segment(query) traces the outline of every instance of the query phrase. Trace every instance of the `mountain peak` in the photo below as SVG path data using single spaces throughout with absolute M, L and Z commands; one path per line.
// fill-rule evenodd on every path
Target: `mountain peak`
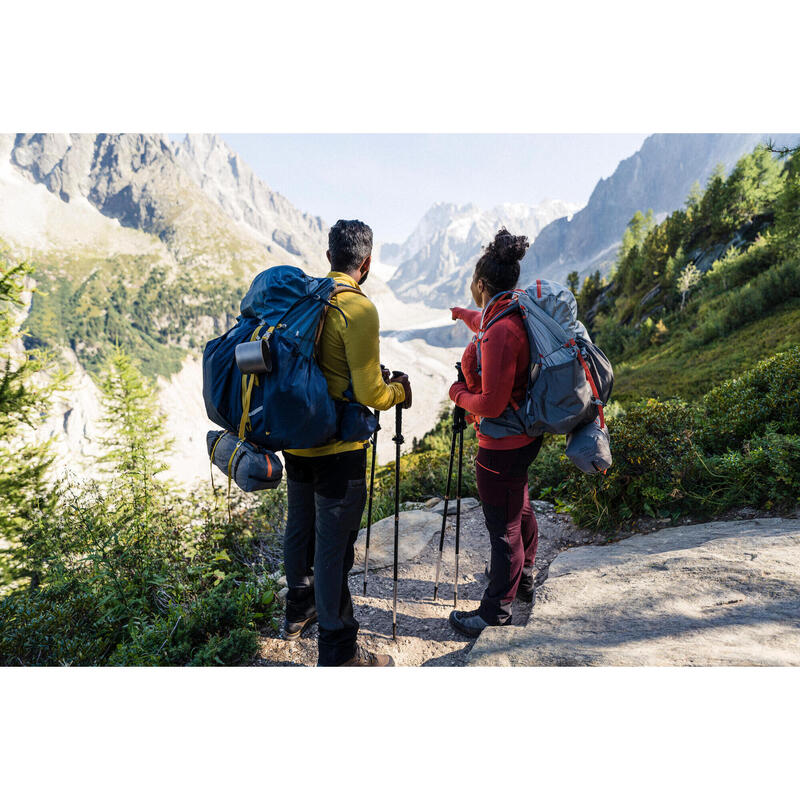
M 571 215 L 579 206 L 555 200 L 531 207 L 523 203 L 503 203 L 485 212 L 473 203 L 463 204 L 438 202 L 433 204 L 404 243 L 400 245 L 384 245 L 381 251 L 381 260 L 399 265 L 389 284 L 400 297 L 406 300 L 420 300 L 435 307 L 446 307 L 454 302 L 469 302 L 468 286 L 471 275 L 471 268 L 485 245 L 489 243 L 500 228 L 504 227 L 516 234 L 526 235 L 533 241 L 542 228 L 555 219 Z
M 301 212 L 284 197 L 270 188 L 237 153 L 232 150 L 220 135 L 213 134 L 187 134 L 182 144 L 175 149 L 177 161 L 211 200 L 252 235 L 273 249 L 276 245 L 287 253 L 289 258 L 302 256 L 304 265 L 314 273 L 325 269 L 324 259 L 327 243 L 324 238 L 325 225 L 321 219 Z
M 118 220 L 121 225 L 156 235 L 167 245 L 178 262 L 200 265 L 233 266 L 247 273 L 271 263 L 297 263 L 317 274 L 325 271 L 323 221 L 301 213 L 289 201 L 270 190 L 218 135 L 187 135 L 182 143 L 174 145 L 163 134 L 16 134 L 6 157 L 12 166 L 31 181 L 42 184 L 65 203 L 82 197 L 103 215 Z M 7 136 L 1 143 L 5 153 L 10 144 Z

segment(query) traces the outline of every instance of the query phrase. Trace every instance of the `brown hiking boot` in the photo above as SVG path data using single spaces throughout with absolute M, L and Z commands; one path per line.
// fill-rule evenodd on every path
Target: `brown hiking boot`
M 291 641 L 298 639 L 306 629 L 310 627 L 313 623 L 317 621 L 317 614 L 314 609 L 307 618 L 296 621 L 290 621 L 285 618 L 284 625 L 284 635 L 286 640 Z
M 394 660 L 387 654 L 379 654 L 366 650 L 362 645 L 356 645 L 356 651 L 354 657 L 339 666 L 365 666 L 390 667 L 395 666 Z

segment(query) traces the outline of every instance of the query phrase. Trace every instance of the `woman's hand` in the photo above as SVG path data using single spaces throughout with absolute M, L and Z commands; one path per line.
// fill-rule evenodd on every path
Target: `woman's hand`
M 462 381 L 455 381 L 451 386 L 449 390 L 449 395 L 451 400 L 458 405 L 458 401 L 457 399 L 460 394 L 468 390 L 467 384 Z
M 460 307 L 450 307 L 451 315 L 452 320 L 458 320 L 462 319 L 464 309 Z

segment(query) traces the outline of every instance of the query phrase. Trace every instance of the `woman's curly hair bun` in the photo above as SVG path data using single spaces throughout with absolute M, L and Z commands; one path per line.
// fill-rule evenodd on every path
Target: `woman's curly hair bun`
M 494 240 L 486 249 L 487 253 L 491 252 L 496 260 L 501 264 L 506 265 L 510 265 L 519 262 L 524 256 L 529 245 L 528 237 L 523 235 L 521 236 L 515 236 L 511 234 L 503 227 L 496 235 Z
M 483 279 L 489 286 L 493 293 L 511 290 L 515 287 L 520 275 L 520 261 L 524 256 L 529 245 L 528 236 L 513 236 L 504 226 L 497 233 L 493 241 L 487 246 L 476 264 L 475 279 Z

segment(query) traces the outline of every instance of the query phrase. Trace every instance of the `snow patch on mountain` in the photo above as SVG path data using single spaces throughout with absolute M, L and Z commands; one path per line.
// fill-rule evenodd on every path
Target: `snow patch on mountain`
M 519 203 L 501 204 L 488 211 L 483 211 L 474 204 L 458 205 L 450 203 L 436 203 L 425 215 L 405 242 L 400 245 L 383 245 L 380 258 L 398 266 L 389 283 L 397 296 L 406 301 L 421 301 L 431 306 L 442 308 L 457 304 L 470 303 L 469 286 L 474 265 L 482 250 L 502 226 L 515 235 L 526 235 L 532 242 L 546 225 L 558 218 L 569 218 L 580 206 L 557 200 L 546 200 L 535 207 Z

